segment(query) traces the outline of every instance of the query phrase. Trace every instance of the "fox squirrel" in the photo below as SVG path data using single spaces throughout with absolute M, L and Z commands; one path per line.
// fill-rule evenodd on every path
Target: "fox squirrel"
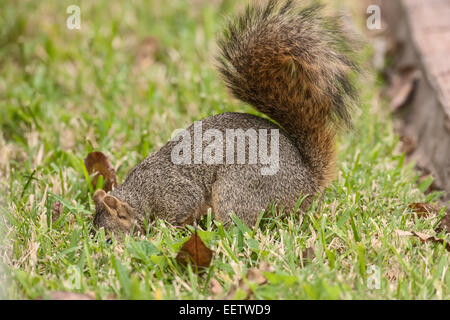
M 135 226 L 134 230 L 142 230 L 144 219 L 158 217 L 177 225 L 189 224 L 203 215 L 211 208 L 215 218 L 227 223 L 231 222 L 230 213 L 234 212 L 246 225 L 254 225 L 261 211 L 273 205 L 292 210 L 301 195 L 306 196 L 300 207 L 301 211 L 310 206 L 314 194 L 322 191 L 332 181 L 335 170 L 335 138 L 340 129 L 351 126 L 351 110 L 357 95 L 350 76 L 358 68 L 347 55 L 350 47 L 344 37 L 335 18 L 328 18 L 321 14 L 321 6 L 315 4 L 298 8 L 291 2 L 270 1 L 264 6 L 249 6 L 245 12 L 231 20 L 218 42 L 219 48 L 218 67 L 228 87 L 235 97 L 250 104 L 279 124 L 254 115 L 239 113 L 225 113 L 209 117 L 188 127 L 183 134 L 171 140 L 158 151 L 151 154 L 131 171 L 124 182 L 108 194 L 101 190 L 94 192 L 95 209 L 94 226 L 127 233 Z M 278 156 L 275 169 L 271 171 L 262 161 L 243 163 L 236 148 L 224 152 L 217 148 L 214 153 L 203 154 L 203 161 L 192 161 L 192 153 L 208 148 L 212 136 L 216 139 L 216 147 L 229 146 L 221 140 L 232 129 L 244 133 L 245 151 L 249 161 L 256 146 L 262 148 L 265 144 L 252 138 L 265 137 L 260 133 L 279 132 L 279 136 L 270 134 L 267 143 Z M 187 148 L 180 148 L 180 139 L 196 136 L 198 128 L 214 133 L 209 138 L 198 141 L 187 139 Z M 174 152 L 182 158 L 174 161 Z M 262 168 L 269 169 L 264 175 Z

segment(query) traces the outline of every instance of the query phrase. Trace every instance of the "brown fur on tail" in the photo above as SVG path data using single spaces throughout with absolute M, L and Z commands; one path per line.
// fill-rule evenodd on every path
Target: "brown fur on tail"
M 320 5 L 310 5 L 298 8 L 290 1 L 281 2 L 272 0 L 264 7 L 248 7 L 245 12 L 231 21 L 218 42 L 220 50 L 219 68 L 227 85 L 236 97 L 250 104 L 280 124 L 294 140 L 303 158 L 320 185 L 326 186 L 334 174 L 335 136 L 339 128 L 350 126 L 350 109 L 357 95 L 350 79 L 351 72 L 357 69 L 354 63 L 347 56 L 350 47 L 340 31 L 337 19 L 323 16 Z

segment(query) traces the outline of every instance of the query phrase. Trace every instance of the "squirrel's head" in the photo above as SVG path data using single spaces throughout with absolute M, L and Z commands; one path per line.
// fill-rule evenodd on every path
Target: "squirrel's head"
M 93 223 L 96 228 L 104 228 L 108 232 L 129 234 L 133 230 L 142 232 L 142 228 L 136 223 L 135 212 L 131 206 L 115 197 L 106 193 L 104 190 L 97 190 L 93 197 L 96 209 Z

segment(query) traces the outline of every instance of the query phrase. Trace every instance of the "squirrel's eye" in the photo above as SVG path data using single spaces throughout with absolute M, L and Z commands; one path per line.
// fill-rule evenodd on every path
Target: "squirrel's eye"
M 128 219 L 128 216 L 127 215 L 122 213 L 123 212 L 118 211 L 117 214 L 117 215 L 120 219 L 124 219 L 124 220 Z

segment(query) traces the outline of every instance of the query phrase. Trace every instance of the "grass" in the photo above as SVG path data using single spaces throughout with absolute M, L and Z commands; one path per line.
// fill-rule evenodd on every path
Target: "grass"
M 66 29 L 67 7 L 75 1 L 12 1 L 0 0 L 0 186 L 2 282 L 0 296 L 10 299 L 33 299 L 56 290 L 91 292 L 99 299 L 111 297 L 125 299 L 207 299 L 212 297 L 209 283 L 214 277 L 223 288 L 224 293 L 252 267 L 259 268 L 264 261 L 274 270 L 265 274 L 269 281 L 265 285 L 253 286 L 255 299 L 450 299 L 449 254 L 442 245 L 424 243 L 412 238 L 401 238 L 394 233 L 395 229 L 420 231 L 432 234 L 440 216 L 418 217 L 407 207 L 410 202 L 434 202 L 440 195 L 436 193 L 423 194 L 432 180 L 418 181 L 418 174 L 399 150 L 399 138 L 393 133 L 392 122 L 380 93 L 382 85 L 373 69 L 360 81 L 361 103 L 355 118 L 355 129 L 339 141 L 339 175 L 320 202 L 316 202 L 302 217 L 291 216 L 285 219 L 263 218 L 257 227 L 249 229 L 238 222 L 226 229 L 209 215 L 200 222 L 199 236 L 215 253 L 208 271 L 198 276 L 191 268 L 178 265 L 174 257 L 193 229 L 176 229 L 161 220 L 142 238 L 127 237 L 123 243 L 106 244 L 103 232 L 91 239 L 90 232 L 94 208 L 91 188 L 84 175 L 83 160 L 90 151 L 99 150 L 107 154 L 115 167 L 120 183 L 135 164 L 164 144 L 175 129 L 186 127 L 195 120 L 226 111 L 254 112 L 250 107 L 230 98 L 213 66 L 214 36 L 221 28 L 222 17 L 238 9 L 237 1 L 150 2 L 136 0 L 111 3 L 107 1 L 76 1 L 81 7 L 81 30 Z M 151 35 L 156 38 L 160 48 L 153 62 L 135 57 L 144 48 L 140 41 Z M 370 289 L 371 273 L 374 267 L 380 272 L 380 288 Z M 63 204 L 63 214 L 52 223 L 52 206 L 57 200 Z M 314 248 L 315 258 L 310 264 L 302 259 L 302 253 L 308 246 Z M 368 67 L 372 51 L 368 46 L 361 55 Z M 236 298 L 243 298 L 242 292 L 238 290 Z

